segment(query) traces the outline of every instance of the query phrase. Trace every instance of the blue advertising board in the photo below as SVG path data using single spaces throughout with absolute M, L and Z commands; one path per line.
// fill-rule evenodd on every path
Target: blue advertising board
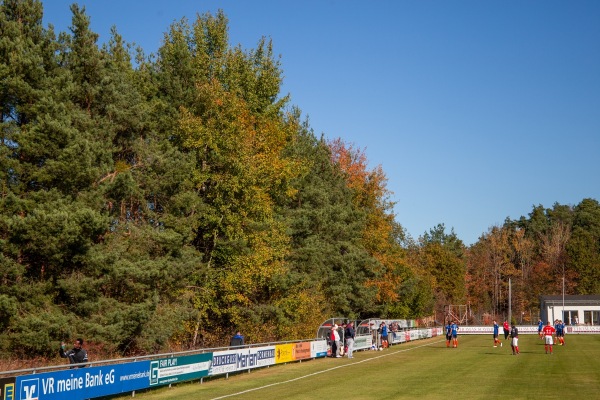
M 130 363 L 109 365 L 98 367 L 83 368 L 21 376 L 17 377 L 15 387 L 15 400 L 69 400 L 86 399 L 111 395 L 148 388 L 150 373 L 150 360 Z

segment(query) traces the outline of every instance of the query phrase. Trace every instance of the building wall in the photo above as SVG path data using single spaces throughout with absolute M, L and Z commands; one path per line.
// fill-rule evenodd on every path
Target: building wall
M 600 305 L 580 305 L 568 304 L 562 305 L 550 304 L 543 308 L 541 317 L 544 322 L 550 321 L 561 320 L 567 325 L 600 325 Z

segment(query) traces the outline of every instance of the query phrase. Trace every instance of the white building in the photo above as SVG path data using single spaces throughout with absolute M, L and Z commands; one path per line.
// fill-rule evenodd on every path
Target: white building
M 600 325 L 600 295 L 558 295 L 554 296 L 540 296 L 540 316 L 543 322 L 561 320 L 568 326 L 596 326 Z

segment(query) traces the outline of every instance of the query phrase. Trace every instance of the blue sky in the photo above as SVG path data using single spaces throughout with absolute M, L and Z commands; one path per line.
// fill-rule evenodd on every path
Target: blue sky
M 529 214 L 534 206 L 552 207 L 554 203 L 575 205 L 585 198 L 600 199 L 600 1 L 440 1 L 342 1 L 336 0 L 306 1 L 80 0 L 102 42 L 106 41 L 113 24 L 126 41 L 140 45 L 148 54 L 156 51 L 171 23 L 184 17 L 193 22 L 197 15 L 222 9 L 229 20 L 230 44 L 253 50 L 262 36 L 272 39 L 275 53 L 280 55 L 284 78 L 282 94 L 291 94 L 291 103 L 301 109 L 317 135 L 332 139 L 339 137 L 365 152 L 372 168 L 380 164 L 387 176 L 398 221 L 414 239 L 441 222 L 469 246 L 492 226 Z M 44 25 L 52 23 L 57 31 L 66 31 L 70 25 L 70 0 L 45 0 L 44 5 Z

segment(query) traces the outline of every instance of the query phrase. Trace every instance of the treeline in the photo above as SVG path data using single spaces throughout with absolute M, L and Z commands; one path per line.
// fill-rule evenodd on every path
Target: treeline
M 506 315 L 509 303 L 509 279 L 512 287 L 512 314 L 516 321 L 535 322 L 538 317 L 540 295 L 574 295 L 600 295 L 600 205 L 596 199 L 584 199 L 577 205 L 571 206 L 555 203 L 552 208 L 545 208 L 541 205 L 533 207 L 527 218 L 523 217 L 517 220 L 506 220 L 502 226 L 493 227 L 468 249 L 468 269 L 466 277 L 468 301 L 480 313 L 487 312 Z
M 469 249 L 441 224 L 414 241 L 396 220 L 384 170 L 368 168 L 365 153 L 341 141 L 317 137 L 297 107 L 281 92 L 282 72 L 270 41 L 261 37 L 253 50 L 229 45 L 227 17 L 222 13 L 198 15 L 193 22 L 183 19 L 170 26 L 156 55 L 128 45 L 114 28 L 110 40 L 100 46 L 84 9 L 73 5 L 71 31 L 58 33 L 42 24 L 43 5 L 36 0 L 5 0 L 0 3 L 0 93 L 1 117 L 0 175 L 0 351 L 4 357 L 54 356 L 59 341 L 84 336 L 97 354 L 140 354 L 225 344 L 234 329 L 241 329 L 252 342 L 313 337 L 320 322 L 332 316 L 406 318 L 414 319 L 439 313 L 445 304 L 469 304 L 485 313 L 506 311 L 507 276 L 519 281 L 519 305 L 533 308 L 540 294 L 555 294 L 565 266 L 568 294 L 596 292 L 600 234 L 600 207 L 595 200 L 586 200 L 574 207 L 556 205 L 551 211 L 537 206 L 529 217 L 493 228 Z

